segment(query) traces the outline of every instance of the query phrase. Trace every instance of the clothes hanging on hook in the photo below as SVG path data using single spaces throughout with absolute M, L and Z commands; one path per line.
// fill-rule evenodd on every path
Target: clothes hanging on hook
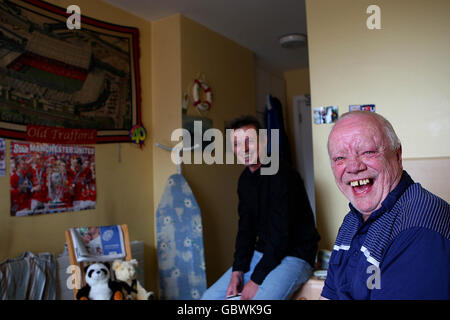
M 271 95 L 267 95 L 267 102 L 265 110 L 265 126 L 268 131 L 267 154 L 270 155 L 272 143 L 271 138 L 270 129 L 279 129 L 279 152 L 280 158 L 292 165 L 291 159 L 291 155 L 289 142 L 288 137 L 285 130 L 283 114 L 282 105 L 279 99 Z

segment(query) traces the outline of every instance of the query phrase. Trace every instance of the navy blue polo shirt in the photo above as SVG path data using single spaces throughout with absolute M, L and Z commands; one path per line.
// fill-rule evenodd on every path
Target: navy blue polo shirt
M 322 296 L 329 299 L 450 299 L 450 240 L 441 233 L 431 229 L 422 227 L 409 228 L 398 234 L 392 242 L 387 245 L 383 258 L 378 269 L 370 263 L 361 248 L 373 223 L 385 213 L 391 210 L 402 195 L 414 182 L 404 170 L 401 181 L 382 203 L 382 207 L 376 211 L 364 222 L 360 213 L 350 204 L 350 213 L 358 218 L 359 225 L 350 245 L 333 251 L 330 261 L 328 272 L 324 287 L 322 292 Z M 447 219 L 443 221 L 444 229 L 449 230 L 448 209 L 448 204 L 444 202 L 444 207 Z

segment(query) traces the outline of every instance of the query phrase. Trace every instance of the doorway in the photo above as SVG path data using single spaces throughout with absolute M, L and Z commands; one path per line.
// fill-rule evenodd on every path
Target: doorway
M 304 181 L 306 191 L 315 217 L 316 217 L 315 198 L 314 170 L 313 155 L 312 132 L 312 122 L 310 97 L 305 95 L 293 96 L 293 116 L 295 141 L 296 163 L 296 167 Z

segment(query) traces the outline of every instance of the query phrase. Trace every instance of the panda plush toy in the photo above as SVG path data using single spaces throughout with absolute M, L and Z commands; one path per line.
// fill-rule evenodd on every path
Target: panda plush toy
M 95 263 L 85 267 L 85 275 L 86 285 L 77 292 L 77 300 L 124 300 L 124 293 L 132 288 L 127 288 L 127 284 L 117 281 L 112 281 L 110 277 L 110 265 L 107 263 Z

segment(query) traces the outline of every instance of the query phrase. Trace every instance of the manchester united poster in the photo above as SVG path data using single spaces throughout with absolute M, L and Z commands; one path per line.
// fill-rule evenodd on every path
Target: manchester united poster
M 96 201 L 95 156 L 95 148 L 86 146 L 48 144 L 25 142 L 11 142 L 10 163 L 11 207 L 11 216 L 24 216 L 90 209 L 95 209 Z

